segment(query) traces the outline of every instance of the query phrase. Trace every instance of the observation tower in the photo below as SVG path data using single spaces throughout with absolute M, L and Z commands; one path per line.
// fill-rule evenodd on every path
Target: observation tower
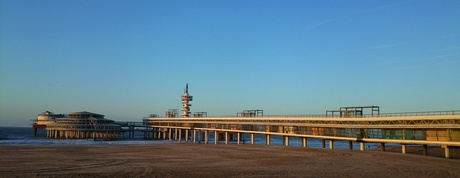
M 188 82 L 186 85 L 186 88 L 183 95 L 182 94 L 181 99 L 183 107 L 182 109 L 183 113 L 180 115 L 184 117 L 189 117 L 191 113 L 190 110 L 190 106 L 192 105 L 188 102 L 193 100 L 193 96 L 190 96 L 188 92 Z

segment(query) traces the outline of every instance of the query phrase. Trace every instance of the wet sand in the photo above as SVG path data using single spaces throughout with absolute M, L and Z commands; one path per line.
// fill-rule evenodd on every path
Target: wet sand
M 310 148 L 278 146 L 252 145 L 218 145 L 186 144 L 165 144 L 163 145 L 81 145 L 77 146 L 63 145 L 48 145 L 44 146 L 36 145 L 14 146 L 0 145 L 0 177 L 129 177 L 460 177 L 460 160 L 412 154 L 400 154 L 398 148 L 388 147 L 389 152 L 382 152 L 374 150 L 358 151 L 360 150 Z

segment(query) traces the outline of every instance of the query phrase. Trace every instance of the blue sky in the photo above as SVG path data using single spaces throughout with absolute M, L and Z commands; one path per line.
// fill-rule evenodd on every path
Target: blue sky
M 263 109 L 265 114 L 322 114 L 328 109 L 337 109 L 341 106 L 366 105 L 379 105 L 383 112 L 450 110 L 460 110 L 460 1 L 455 0 L 431 1 L 375 1 L 371 0 L 355 1 L 257 1 L 119 1 L 1 0 L 0 9 L 0 126 L 28 126 L 37 114 L 48 110 L 58 113 L 89 111 L 103 114 L 110 119 L 128 121 L 137 121 L 151 113 L 163 115 L 168 108 L 181 108 L 180 97 L 187 82 L 193 98 L 191 112 L 206 111 L 210 115 L 233 115 L 245 109 Z

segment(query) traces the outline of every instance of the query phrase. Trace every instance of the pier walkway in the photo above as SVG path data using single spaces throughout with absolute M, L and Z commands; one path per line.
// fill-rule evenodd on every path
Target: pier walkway
M 289 146 L 290 137 L 297 137 L 302 139 L 302 146 L 307 148 L 307 139 L 313 138 L 322 140 L 322 147 L 325 148 L 325 142 L 329 140 L 329 148 L 334 149 L 334 141 L 348 141 L 349 149 L 353 149 L 353 142 L 358 142 L 360 146 L 360 150 L 365 150 L 365 143 L 380 143 L 380 150 L 385 151 L 385 143 L 401 144 L 402 148 L 402 154 L 406 153 L 406 145 L 421 145 L 425 156 L 427 153 L 427 145 L 434 145 L 442 146 L 445 150 L 445 158 L 458 158 L 460 153 L 457 153 L 460 147 L 460 111 L 438 111 L 433 112 L 396 113 L 372 115 L 364 115 L 358 118 L 347 118 L 323 115 L 281 116 L 237 117 L 174 118 L 145 118 L 142 123 L 137 123 L 137 126 L 145 127 L 144 134 L 145 138 L 158 139 L 172 139 L 180 141 L 190 141 L 194 143 L 198 140 L 203 140 L 205 144 L 209 144 L 209 133 L 214 132 L 215 139 L 214 144 L 218 144 L 219 139 L 227 144 L 236 138 L 238 144 L 240 144 L 241 138 L 241 134 L 250 134 L 250 143 L 254 144 L 254 134 L 260 134 L 265 135 L 265 144 L 270 145 L 270 136 L 281 136 L 283 139 L 283 145 Z

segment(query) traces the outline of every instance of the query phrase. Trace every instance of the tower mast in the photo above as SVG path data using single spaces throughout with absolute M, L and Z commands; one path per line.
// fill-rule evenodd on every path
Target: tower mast
M 183 107 L 182 109 L 183 113 L 181 116 L 185 117 L 189 117 L 191 112 L 190 113 L 190 108 L 191 104 L 188 104 L 190 103 L 188 102 L 193 100 L 193 96 L 190 96 L 188 92 L 188 82 L 186 85 L 186 89 L 184 93 L 181 97 L 181 99 Z

